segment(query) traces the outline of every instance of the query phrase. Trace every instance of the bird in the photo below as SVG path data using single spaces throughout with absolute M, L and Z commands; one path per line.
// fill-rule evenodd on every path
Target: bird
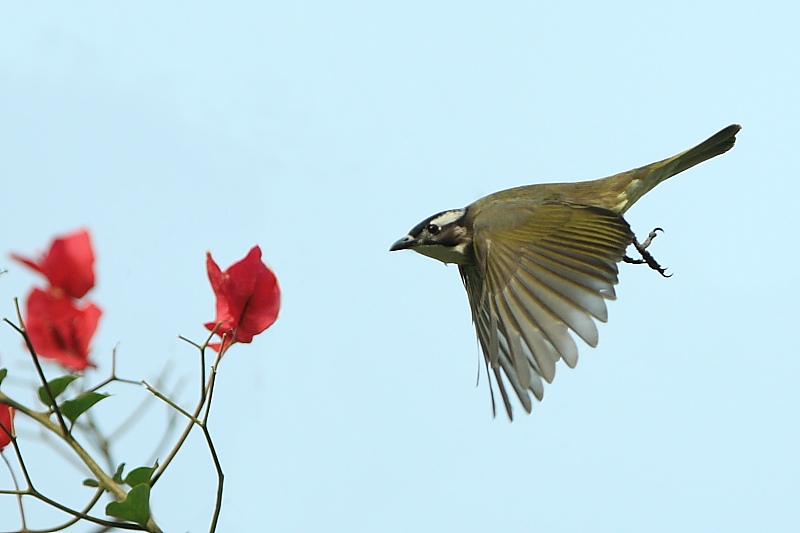
M 468 297 L 472 319 L 487 370 L 493 417 L 497 413 L 492 374 L 509 420 L 514 420 L 509 386 L 527 413 L 532 411 L 533 398 L 542 402 L 545 382 L 552 383 L 559 359 L 574 369 L 579 358 L 575 335 L 593 348 L 599 343 L 596 321 L 608 322 L 606 300 L 616 300 L 615 287 L 618 283 L 618 262 L 645 263 L 665 276 L 664 270 L 646 249 L 660 228 L 652 231 L 644 242 L 640 244 L 623 216 L 634 203 L 661 182 L 731 149 L 742 126 L 733 123 L 694 147 L 669 158 L 609 177 L 584 182 L 525 185 L 490 194 L 462 208 L 443 211 L 428 217 L 391 245 L 390 251 L 411 250 L 445 263 L 456 264 Z M 625 253 L 632 244 L 643 258 L 634 260 Z

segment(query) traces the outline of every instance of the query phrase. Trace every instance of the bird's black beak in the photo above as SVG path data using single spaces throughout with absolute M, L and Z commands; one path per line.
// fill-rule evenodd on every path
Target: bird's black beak
M 390 247 L 390 251 L 395 251 L 400 250 L 409 249 L 413 247 L 417 244 L 417 240 L 410 235 L 405 236 L 397 241 Z

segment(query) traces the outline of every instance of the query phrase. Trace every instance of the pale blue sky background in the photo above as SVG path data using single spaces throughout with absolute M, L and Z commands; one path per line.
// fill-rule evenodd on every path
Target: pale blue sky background
M 614 532 L 796 531 L 800 522 L 797 313 L 797 140 L 800 42 L 798 2 L 425 2 L 136 2 L 5 3 L 0 10 L 0 221 L 3 231 L 0 316 L 13 316 L 12 297 L 26 295 L 35 278 L 7 260 L 7 251 L 32 253 L 60 234 L 88 226 L 95 240 L 99 285 L 93 297 L 106 310 L 94 348 L 101 379 L 116 345 L 124 376 L 151 379 L 169 362 L 186 379 L 185 400 L 195 391 L 196 355 L 176 335 L 202 340 L 215 306 L 205 274 L 204 253 L 210 249 L 224 269 L 258 242 L 285 291 L 280 321 L 252 345 L 237 347 L 221 366 L 212 426 L 228 480 L 220 531 L 351 532 L 467 531 Z M 734 150 L 665 183 L 636 205 L 626 217 L 641 236 L 657 225 L 666 229 L 651 251 L 675 275 L 667 281 L 644 267 L 621 265 L 621 283 L 596 350 L 583 346 L 577 370 L 562 367 L 531 416 L 492 419 L 485 380 L 475 389 L 479 353 L 458 271 L 410 252 L 389 254 L 388 246 L 422 218 L 497 190 L 527 183 L 595 179 L 673 155 L 735 121 L 744 126 Z M 214 472 L 198 438 L 154 494 L 156 516 L 168 531 L 206 531 L 214 494 Z M 65 481 L 51 493 L 81 503 L 80 476 L 31 442 L 39 437 L 29 426 L 23 436 L 40 477 L 50 467 Z M 123 450 L 130 464 L 144 461 L 165 417 L 156 408 Z M 17 373 L 28 371 L 18 340 L 8 328 L 0 328 L 0 358 Z M 137 396 L 121 392 L 102 406 L 107 418 L 130 407 Z M 0 531 L 16 527 L 15 503 L 0 498 Z

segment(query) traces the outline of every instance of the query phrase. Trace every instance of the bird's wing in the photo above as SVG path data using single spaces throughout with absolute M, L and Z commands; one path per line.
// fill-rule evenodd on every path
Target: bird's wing
M 584 206 L 559 204 L 505 209 L 489 217 L 477 217 L 472 230 L 476 264 L 459 266 L 460 272 L 469 298 L 473 320 L 486 362 L 494 374 L 507 412 L 511 419 L 511 407 L 502 376 L 506 378 L 527 412 L 532 411 L 530 392 L 540 401 L 543 396 L 542 377 L 549 383 L 554 379 L 556 362 L 562 357 L 570 367 L 576 366 L 578 355 L 577 346 L 569 333 L 570 329 L 591 346 L 597 346 L 598 334 L 593 318 L 605 322 L 607 318 L 606 299 L 615 299 L 614 285 L 619 281 L 617 265 L 634 237 L 626 221 L 619 215 L 604 209 Z

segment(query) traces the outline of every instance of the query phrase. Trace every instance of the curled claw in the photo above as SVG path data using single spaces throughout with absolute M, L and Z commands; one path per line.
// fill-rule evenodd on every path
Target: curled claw
M 659 231 L 663 233 L 664 231 L 662 228 L 658 227 L 651 231 L 646 239 L 640 246 L 644 249 L 648 248 L 657 235 Z
M 626 255 L 622 258 L 624 262 L 632 264 L 647 264 L 651 269 L 655 270 L 664 277 L 671 277 L 672 274 L 666 274 L 666 268 L 662 267 L 646 249 L 647 249 L 657 235 L 658 231 L 665 231 L 661 228 L 656 228 L 649 233 L 647 238 L 643 243 L 639 243 L 635 236 L 632 243 L 642 257 L 642 259 L 634 259 Z

